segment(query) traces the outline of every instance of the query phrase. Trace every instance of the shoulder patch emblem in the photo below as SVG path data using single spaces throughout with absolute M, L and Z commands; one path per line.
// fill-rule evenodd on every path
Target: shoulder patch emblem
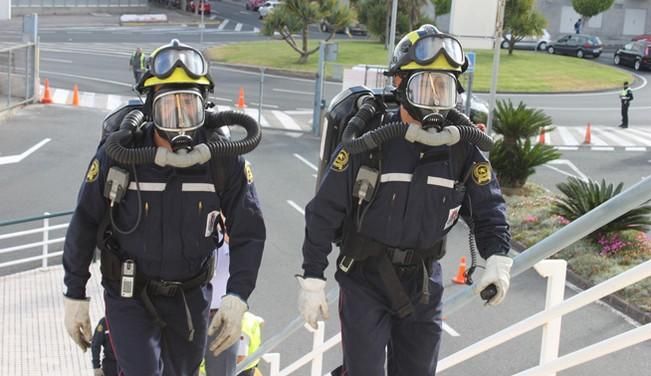
M 349 163 L 349 153 L 345 150 L 342 149 L 337 155 L 334 160 L 331 166 L 332 169 L 338 172 L 344 171 L 347 167 Z
M 252 169 L 250 163 L 247 161 L 246 163 L 245 161 L 244 172 L 248 184 L 252 184 L 254 179 Z
M 100 168 L 100 164 L 98 159 L 94 159 L 91 164 L 87 172 L 86 177 L 86 181 L 90 183 L 90 182 L 94 182 L 97 178 L 99 173 Z
M 97 332 L 103 332 L 103 327 L 100 323 L 97 327 Z
M 492 179 L 491 174 L 491 168 L 489 163 L 485 162 L 480 162 L 475 165 L 472 172 L 472 176 L 474 181 L 477 185 L 485 185 L 489 183 Z

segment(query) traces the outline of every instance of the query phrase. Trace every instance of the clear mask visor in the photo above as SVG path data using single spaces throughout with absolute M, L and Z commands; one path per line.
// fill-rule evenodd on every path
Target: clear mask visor
M 153 118 L 155 126 L 162 130 L 175 132 L 190 131 L 198 128 L 203 125 L 205 115 L 202 96 L 198 93 L 193 91 L 171 91 L 162 94 L 153 100 Z
M 456 104 L 457 93 L 456 78 L 452 74 L 443 72 L 423 71 L 413 74 L 409 79 L 405 90 L 407 99 L 414 106 L 425 109 L 438 110 L 454 108 Z

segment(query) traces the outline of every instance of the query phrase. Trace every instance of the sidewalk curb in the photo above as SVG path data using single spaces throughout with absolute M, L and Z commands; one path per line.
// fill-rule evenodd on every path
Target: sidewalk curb
M 643 325 L 651 322 L 651 314 L 644 311 L 632 304 L 615 295 L 615 293 L 600 299 L 600 300 L 614 309 L 629 317 Z M 586 290 L 596 285 L 580 276 L 571 269 L 568 264 L 566 275 L 566 281 L 574 285 L 583 290 Z M 511 248 L 519 253 L 521 253 L 527 249 L 524 245 L 511 239 Z

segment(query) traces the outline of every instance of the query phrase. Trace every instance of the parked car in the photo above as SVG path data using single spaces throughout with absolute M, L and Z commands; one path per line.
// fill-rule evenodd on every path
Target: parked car
M 556 41 L 551 43 L 547 48 L 547 51 L 551 54 L 563 54 L 575 56 L 579 58 L 583 58 L 586 56 L 591 56 L 595 58 L 599 57 L 603 49 L 603 45 L 600 39 L 596 36 L 584 34 L 570 34 L 562 37 Z
M 626 45 L 616 51 L 614 57 L 614 64 L 619 65 L 625 65 L 633 67 L 636 71 L 642 68 L 651 69 L 651 42 L 641 38 L 640 40 L 626 44 Z
M 486 119 L 489 112 L 489 105 L 487 102 L 473 94 L 472 93 L 471 98 L 470 119 L 476 122 L 480 119 Z M 456 108 L 461 112 L 465 112 L 467 93 L 465 92 L 460 94 Z
M 258 11 L 260 20 L 261 19 L 262 19 L 268 15 L 277 7 L 282 4 L 282 2 L 277 0 L 270 0 L 259 6 Z
M 247 0 L 245 6 L 246 10 L 257 11 L 258 11 L 259 7 L 265 3 L 267 1 L 265 0 Z
M 516 42 L 514 48 L 519 49 L 531 49 L 541 51 L 545 51 L 550 43 L 551 39 L 550 34 L 544 28 L 542 34 L 537 36 L 529 36 L 525 37 L 521 40 Z M 501 46 L 503 49 L 507 49 L 509 46 L 508 38 L 509 40 L 511 38 L 511 34 L 505 34 Z
M 634 41 L 643 40 L 650 41 L 651 43 L 651 34 L 642 34 L 644 35 L 639 35 L 632 38 L 631 40 Z
M 201 13 L 206 14 L 210 14 L 211 12 L 211 5 L 208 1 L 200 0 L 198 12 Z M 193 0 L 189 2 L 188 2 L 186 10 L 193 13 L 195 12 L 195 1 Z
M 346 27 L 336 30 L 337 33 L 344 33 L 354 35 L 360 35 L 364 36 L 368 35 L 368 31 L 366 25 L 355 21 Z M 320 23 L 320 28 L 322 32 L 332 32 L 334 27 L 325 20 Z

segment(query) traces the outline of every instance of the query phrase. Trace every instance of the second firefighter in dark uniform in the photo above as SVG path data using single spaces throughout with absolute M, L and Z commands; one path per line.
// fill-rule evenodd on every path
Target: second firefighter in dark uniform
M 486 270 L 476 287 L 480 291 L 493 283 L 497 291 L 488 304 L 499 304 L 507 291 L 512 260 L 506 255 L 510 247 L 510 235 L 505 213 L 505 205 L 500 189 L 486 157 L 472 143 L 460 142 L 450 146 L 431 146 L 410 142 L 403 138 L 393 138 L 371 153 L 353 154 L 340 146 L 316 193 L 305 210 L 306 229 L 303 247 L 303 274 L 300 278 L 299 308 L 305 320 L 314 326 L 319 316 L 328 317 L 324 271 L 328 265 L 327 256 L 341 235 L 341 251 L 335 276 L 340 288 L 339 306 L 343 351 L 343 374 L 351 376 L 379 376 L 385 374 L 385 357 L 389 375 L 435 375 L 441 334 L 441 300 L 443 292 L 440 259 L 445 254 L 445 237 L 461 216 L 473 225 L 480 254 L 487 260 Z M 393 76 L 397 99 L 401 105 L 399 111 L 386 113 L 381 119 L 385 123 L 395 121 L 420 125 L 425 117 L 435 113 L 443 115 L 456 104 L 458 75 L 465 69 L 465 57 L 459 42 L 430 25 L 426 25 L 404 37 L 396 47 L 389 72 Z M 371 160 L 379 172 L 378 187 L 370 204 L 358 197 L 356 179 Z

